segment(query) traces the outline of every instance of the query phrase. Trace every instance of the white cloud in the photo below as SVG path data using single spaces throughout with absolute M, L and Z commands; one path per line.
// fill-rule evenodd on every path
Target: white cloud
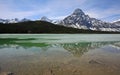
M 49 8 L 43 9 L 41 10 L 40 8 L 38 9 L 33 6 L 35 5 L 32 5 L 30 6 L 34 8 L 30 8 L 32 9 L 28 11 L 26 10 L 20 10 L 16 9 L 15 10 L 16 6 L 11 4 L 7 2 L 4 2 L 0 1 L 1 2 L 0 5 L 0 11 L 1 9 L 0 14 L 0 18 L 6 19 L 19 18 L 24 18 L 36 15 L 48 12 L 51 10 Z
M 57 19 L 55 20 L 59 19 L 60 20 L 65 18 L 66 17 L 68 16 L 56 16 L 54 17 L 50 17 L 50 19 Z
M 54 8 L 58 8 L 56 9 L 61 8 L 71 8 L 78 5 L 82 5 L 86 0 L 70 0 L 72 1 L 68 0 L 50 0 L 50 2 L 49 2 L 47 7 Z
M 120 10 L 118 8 L 110 7 L 112 8 L 104 9 L 96 9 L 94 8 L 87 11 L 86 10 L 86 15 L 87 13 L 90 17 L 97 18 L 101 19 L 104 18 L 117 14 L 120 14 Z
M 11 18 L 25 18 L 25 17 L 35 16 L 36 14 L 42 14 L 42 13 L 45 13 L 48 12 L 49 10 L 42 10 L 42 11 L 39 11 L 39 10 L 37 11 L 36 9 L 35 11 L 9 11 L 8 13 L 7 11 L 0 12 L 0 16 L 1 18 L 8 18 L 11 19 Z M 7 13 L 6 13 L 7 12 Z
M 24 4 L 22 5 L 19 7 L 17 6 L 20 6 L 14 3 L 16 2 L 14 2 L 15 0 L 8 0 L 4 1 L 6 0 L 1 0 L 0 3 L 0 7 L 1 11 L 0 14 L 0 18 L 17 18 L 15 17 L 20 18 L 22 18 L 32 16 L 41 14 L 41 15 L 45 16 L 45 14 L 48 16 L 52 17 L 53 16 L 57 16 L 56 15 L 58 16 L 58 14 L 60 15 L 59 16 L 59 17 L 56 17 L 54 18 L 64 18 L 62 17 L 64 16 L 59 14 L 60 13 L 62 13 L 65 11 L 58 12 L 63 9 L 64 10 L 72 8 L 77 5 L 79 5 L 85 2 L 87 0 L 71 0 L 73 1 L 67 0 L 52 0 L 48 1 L 45 5 L 41 3 L 32 4 L 33 1 L 34 2 L 34 0 L 32 1 L 32 0 L 31 1 L 27 0 L 22 0 L 20 1 Z M 30 7 L 30 10 L 29 11 L 25 10 L 22 10 L 22 8 L 20 8 L 21 6 L 24 7 L 24 6 L 29 7 Z M 24 5 L 25 4 L 27 5 Z
M 40 3 L 36 1 L 38 0 L 20 0 L 21 3 L 18 3 L 18 5 L 16 4 L 15 3 L 16 0 L 0 0 L 0 18 L 19 18 L 30 17 L 38 15 L 40 15 L 40 17 L 43 16 L 47 16 L 48 18 L 55 19 L 62 19 L 68 15 L 72 13 L 71 12 L 76 8 L 79 8 L 86 7 L 85 4 L 86 1 L 89 1 L 87 0 L 70 0 L 72 1 L 68 0 L 49 0 L 44 4 L 45 3 Z M 120 14 L 120 12 L 119 8 L 115 6 L 111 6 L 111 8 L 107 9 L 98 9 L 95 7 L 90 7 L 92 8 L 84 12 L 94 18 L 96 18 L 100 19 L 105 18 L 114 14 Z M 24 10 L 25 6 L 27 10 Z M 28 6 L 29 10 L 27 8 Z M 23 6 L 22 4 L 23 2 Z
M 101 16 L 101 15 L 95 12 L 89 11 L 88 10 L 86 14 L 90 16 L 91 17 L 96 18 L 100 18 Z

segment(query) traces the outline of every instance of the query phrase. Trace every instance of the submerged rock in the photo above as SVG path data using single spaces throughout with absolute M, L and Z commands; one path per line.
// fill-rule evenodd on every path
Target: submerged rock
M 101 63 L 95 60 L 90 60 L 89 63 L 92 64 L 101 64 Z
M 1 72 L 0 75 L 14 75 L 14 73 L 10 72 Z
M 45 71 L 43 75 L 55 75 L 52 69 L 49 69 Z
M 14 73 L 10 72 L 6 75 L 14 75 Z

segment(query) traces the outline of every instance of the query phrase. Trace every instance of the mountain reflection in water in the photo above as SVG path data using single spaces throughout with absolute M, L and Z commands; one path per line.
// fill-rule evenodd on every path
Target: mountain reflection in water
M 83 42 L 69 43 L 62 43 L 52 44 L 42 43 L 38 43 L 28 42 L 32 40 L 37 40 L 32 38 L 27 39 L 23 39 L 11 38 L 13 39 L 9 38 L 3 38 L 1 39 L 0 40 L 0 41 L 4 41 L 5 42 L 0 42 L 0 48 L 8 48 L 6 47 L 10 48 L 8 47 L 13 47 L 17 49 L 20 47 L 23 47 L 25 49 L 34 47 L 38 48 L 42 48 L 40 49 L 46 51 L 49 49 L 47 48 L 54 47 L 62 47 L 63 48 L 74 55 L 75 56 L 80 56 L 84 54 L 84 53 L 89 51 L 90 50 L 91 50 L 105 46 L 110 45 L 114 45 L 119 47 L 119 41 L 112 41 L 98 42 Z M 17 42 L 17 41 L 21 41 L 21 42 Z M 22 42 L 23 40 L 25 42 Z
M 84 54 L 84 53 L 89 51 L 90 50 L 91 50 L 102 47 L 107 45 L 111 45 L 112 44 L 113 45 L 117 43 L 119 42 L 117 42 L 113 41 L 115 42 L 111 41 L 113 42 L 84 42 L 76 43 L 72 43 L 60 44 L 63 48 L 71 53 L 75 56 L 80 56 Z

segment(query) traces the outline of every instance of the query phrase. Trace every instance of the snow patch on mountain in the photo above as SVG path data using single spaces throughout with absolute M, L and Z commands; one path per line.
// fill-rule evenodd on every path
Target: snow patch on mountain
M 5 23 L 3 24 L 8 23 L 16 23 L 29 21 L 31 20 L 24 18 L 20 20 L 17 18 L 14 19 L 0 19 L 0 23 Z

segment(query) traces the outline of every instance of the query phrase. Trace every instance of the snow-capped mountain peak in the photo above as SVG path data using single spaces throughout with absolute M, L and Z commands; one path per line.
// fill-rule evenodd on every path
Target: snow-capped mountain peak
M 45 16 L 43 16 L 43 18 L 42 16 L 40 20 L 43 21 L 51 22 L 53 21 Z
M 63 22 L 59 24 L 61 24 L 68 27 L 72 27 L 82 29 L 99 30 L 97 31 L 119 31 L 120 33 L 120 22 L 119 24 L 117 23 L 118 24 L 110 23 L 99 20 L 98 19 L 89 17 L 89 15 L 87 15 L 80 9 L 75 9 L 73 13 L 70 15 L 66 17 L 60 22 Z
M 31 20 L 24 18 L 20 20 L 21 19 L 16 18 L 14 19 L 0 19 L 0 23 L 16 23 L 29 21 Z
M 86 14 L 80 9 L 75 9 L 73 13 L 67 17 L 63 19 L 63 23 L 62 24 L 69 27 L 73 27 L 81 29 L 89 29 L 87 28 L 91 26 L 89 19 L 90 21 L 90 17 L 88 15 L 84 15 Z
M 77 8 L 78 9 L 75 9 L 72 15 L 85 15 L 83 11 L 81 9 Z

